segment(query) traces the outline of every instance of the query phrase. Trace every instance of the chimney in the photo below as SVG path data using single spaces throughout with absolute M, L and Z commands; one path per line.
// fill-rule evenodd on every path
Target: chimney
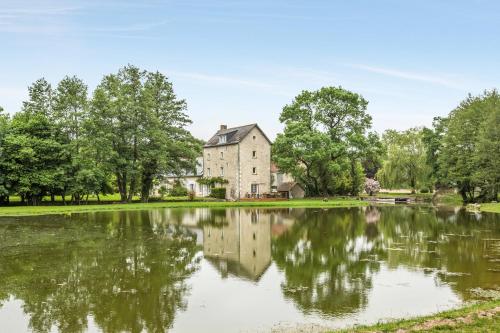
M 220 130 L 226 130 L 227 129 L 227 125 L 220 125 Z

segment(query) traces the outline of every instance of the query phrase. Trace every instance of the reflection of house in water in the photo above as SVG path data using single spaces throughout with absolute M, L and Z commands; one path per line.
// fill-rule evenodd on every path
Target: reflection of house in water
M 204 240 L 203 245 L 204 255 L 206 259 L 213 263 L 223 276 L 230 274 L 254 280 L 258 280 L 266 270 L 271 261 L 271 226 L 270 215 L 266 214 L 262 214 L 262 211 L 256 210 L 237 209 L 231 210 L 225 210 L 227 223 L 221 224 L 205 225 L 203 228 Z

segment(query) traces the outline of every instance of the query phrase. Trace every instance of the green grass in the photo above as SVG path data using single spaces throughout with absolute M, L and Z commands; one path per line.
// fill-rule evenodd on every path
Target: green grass
M 100 195 L 100 203 L 120 202 L 121 198 L 119 193 L 113 193 L 115 194 Z M 173 197 L 167 196 L 162 200 L 166 201 L 170 201 L 187 200 L 188 198 L 187 196 L 181 197 Z M 9 200 L 13 203 L 19 203 L 21 200 L 19 196 L 10 196 Z M 98 203 L 97 196 L 93 195 L 89 195 L 88 200 L 89 202 Z M 55 196 L 55 202 L 62 203 L 62 196 Z M 51 197 L 47 196 L 43 198 L 43 202 L 50 202 L 50 198 Z M 133 201 L 140 201 L 140 196 L 133 196 Z M 71 196 L 66 196 L 64 200 L 69 203 L 71 199 Z M 82 200 L 82 202 L 86 202 L 85 197 Z
M 402 197 L 406 198 L 406 197 L 424 200 L 431 200 L 433 196 L 433 193 L 413 193 L 415 194 L 407 193 L 396 193 L 380 192 L 375 195 L 375 197 L 380 198 L 397 198 Z M 363 197 L 369 197 L 369 195 L 364 193 L 359 196 Z
M 319 199 L 300 199 L 284 201 L 240 202 L 210 201 L 177 201 L 163 202 L 141 203 L 115 204 L 104 204 L 98 205 L 94 204 L 84 205 L 69 205 L 65 206 L 61 205 L 45 206 L 14 206 L 0 207 L 0 216 L 24 216 L 54 214 L 65 214 L 83 212 L 110 211 L 125 210 L 139 210 L 159 208 L 187 208 L 210 207 L 217 207 L 221 208 L 228 207 L 279 207 L 286 208 L 290 207 L 299 208 L 322 208 L 345 207 L 365 206 L 369 203 L 354 199 L 333 198 L 326 201 Z
M 482 211 L 487 212 L 500 213 L 500 203 L 483 203 L 485 204 L 481 204 L 480 209 Z
M 498 332 L 500 327 L 500 300 L 495 300 L 466 306 L 462 308 L 454 310 L 442 312 L 435 315 L 410 319 L 377 324 L 369 326 L 361 326 L 343 330 L 333 331 L 336 332 L 351 332 L 355 333 L 368 332 L 459 332 Z

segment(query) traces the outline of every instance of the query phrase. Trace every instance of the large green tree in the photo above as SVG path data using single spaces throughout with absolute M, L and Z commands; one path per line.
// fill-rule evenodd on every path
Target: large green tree
M 199 142 L 192 137 L 185 127 L 190 121 L 184 112 L 186 107 L 185 101 L 177 99 L 170 82 L 160 73 L 149 73 L 130 65 L 121 69 L 118 73 L 105 76 L 101 83 L 94 92 L 91 109 L 91 122 L 90 127 L 91 137 L 98 137 L 100 148 L 108 150 L 99 154 L 106 157 L 105 164 L 114 174 L 122 201 L 131 201 L 133 194 L 141 193 L 143 201 L 147 201 L 154 179 L 166 173 L 178 172 L 185 167 L 194 167 L 195 159 L 201 148 Z
M 371 117 L 366 113 L 367 101 L 360 95 L 346 90 L 340 87 L 325 87 L 315 91 L 304 91 L 296 97 L 292 103 L 284 107 L 279 119 L 285 126 L 284 132 L 279 134 L 273 146 L 273 159 L 280 169 L 292 175 L 305 186 L 308 195 L 357 194 L 362 184 L 364 177 L 361 161 L 366 149 L 368 141 L 366 131 L 371 127 Z
M 408 130 L 399 132 L 394 130 L 387 130 L 384 134 L 382 139 L 386 149 L 386 155 L 382 167 L 378 172 L 377 177 L 381 182 L 382 186 L 387 188 L 402 187 L 410 187 L 414 193 L 419 186 L 429 186 L 429 169 L 426 160 L 427 156 L 425 146 L 422 140 L 422 130 L 418 128 L 413 128 Z
M 497 91 L 493 90 L 478 96 L 469 96 L 456 108 L 450 114 L 447 120 L 446 132 L 443 137 L 442 151 L 439 158 L 440 170 L 447 182 L 457 188 L 465 202 L 493 200 L 497 200 L 498 186 L 498 172 L 496 154 L 500 140 L 495 134 L 499 125 L 497 113 L 500 106 L 500 97 Z
M 9 119 L 8 115 L 4 113 L 3 107 L 0 107 L 0 204 L 7 202 L 9 198 L 9 190 L 6 177 L 6 173 L 4 167 L 4 161 L 5 157 L 4 148 L 4 141 L 8 131 L 9 127 Z
M 6 181 L 9 185 L 11 193 L 18 193 L 23 200 L 27 200 L 31 204 L 36 205 L 40 203 L 44 195 L 51 193 L 59 186 L 59 182 L 63 173 L 62 164 L 64 160 L 64 154 L 61 144 L 56 140 L 55 127 L 51 120 L 53 96 L 52 88 L 46 80 L 40 78 L 29 89 L 29 100 L 23 103 L 23 110 L 13 117 L 10 128 L 6 135 L 2 146 L 3 162 L 3 170 L 6 175 Z

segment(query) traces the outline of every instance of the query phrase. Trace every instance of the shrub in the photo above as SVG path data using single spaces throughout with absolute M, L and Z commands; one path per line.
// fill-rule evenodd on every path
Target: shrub
M 162 200 L 166 195 L 167 195 L 168 191 L 166 187 L 166 186 L 163 185 L 159 188 L 158 193 L 159 195 Z
M 187 196 L 188 194 L 188 190 L 184 187 L 180 181 L 175 181 L 171 190 L 170 191 L 170 196 Z
M 380 191 L 380 186 L 379 182 L 375 180 L 370 178 L 366 178 L 364 187 L 367 194 L 368 194 L 371 196 L 375 195 L 376 194 Z
M 430 192 L 429 188 L 422 188 L 421 190 L 420 188 L 420 193 L 429 193 Z
M 210 197 L 216 198 L 219 199 L 225 199 L 226 197 L 226 188 L 221 187 L 219 188 L 212 188 L 211 190 Z
M 189 191 L 188 195 L 188 199 L 189 201 L 193 201 L 195 198 L 195 192 L 193 191 Z

